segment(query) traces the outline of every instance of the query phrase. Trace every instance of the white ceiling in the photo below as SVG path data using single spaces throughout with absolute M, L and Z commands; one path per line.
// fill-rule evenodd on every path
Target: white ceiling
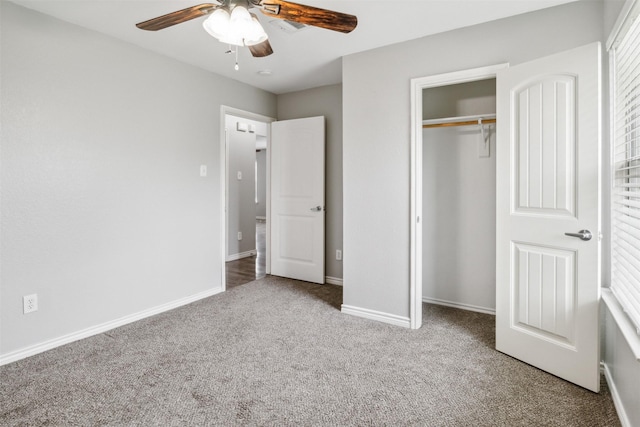
M 337 83 L 341 82 L 341 58 L 346 55 L 454 29 L 570 2 L 575 0 L 322 0 L 296 0 L 300 3 L 351 14 L 358 16 L 358 26 L 351 34 L 344 34 L 310 26 L 292 35 L 268 23 L 273 19 L 258 13 L 260 21 L 269 35 L 275 54 L 264 58 L 253 58 L 247 48 L 239 48 L 240 71 L 234 71 L 235 57 L 224 52 L 229 48 L 207 34 L 201 26 L 203 17 L 156 32 L 143 31 L 135 27 L 135 23 L 201 3 L 197 0 L 11 0 L 18 4 L 202 68 L 277 94 Z M 268 77 L 257 73 L 261 70 L 270 70 L 272 74 Z

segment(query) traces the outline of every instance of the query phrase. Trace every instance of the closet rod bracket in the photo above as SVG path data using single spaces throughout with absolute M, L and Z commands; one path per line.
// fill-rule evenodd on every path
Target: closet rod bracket
M 485 135 L 484 128 L 482 120 L 482 118 L 479 118 L 478 120 L 478 124 L 480 128 L 482 139 L 484 144 L 488 143 L 487 142 Z

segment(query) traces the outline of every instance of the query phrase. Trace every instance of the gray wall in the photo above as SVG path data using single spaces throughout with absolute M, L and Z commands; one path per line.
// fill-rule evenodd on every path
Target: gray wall
M 640 362 L 636 359 L 618 325 L 604 303 L 603 302 L 604 328 L 602 338 L 604 342 L 604 350 L 601 357 L 610 376 L 608 380 L 613 382 L 613 386 L 619 399 L 616 403 L 622 406 L 628 422 L 627 426 L 640 426 Z
M 343 275 L 342 261 L 337 261 L 335 255 L 337 249 L 342 249 L 343 235 L 342 150 L 342 131 L 343 127 L 342 106 L 342 85 L 331 85 L 303 91 L 279 95 L 277 100 L 278 120 L 293 119 L 316 116 L 325 116 L 326 120 L 326 235 L 325 247 L 326 276 L 341 279 Z
M 492 113 L 496 113 L 496 83 L 494 78 L 485 80 L 428 88 L 423 90 L 422 106 L 423 108 L 423 119 L 432 119 L 465 116 L 479 114 Z
M 1 142 L 0 337 L 0 356 L 198 294 L 221 289 L 221 263 L 222 258 L 219 123 L 221 104 L 275 117 L 277 100 L 272 94 L 215 75 L 116 40 L 2 1 L 1 6 Z M 22 295 L 38 293 L 40 310 L 28 315 L 22 315 Z M 199 177 L 200 164 L 208 164 L 208 177 Z
M 483 138 L 478 126 L 430 128 L 423 131 L 423 299 L 466 306 L 470 308 L 491 312 L 495 310 L 496 272 L 496 185 L 495 124 L 486 124 L 485 137 L 490 143 L 490 157 L 478 157 L 478 144 Z M 423 90 L 424 118 L 441 118 L 496 113 L 496 79 L 431 88 Z
M 448 32 L 345 57 L 343 61 L 343 98 L 344 246 L 345 254 L 343 303 L 350 306 L 406 318 L 409 314 L 410 231 L 410 79 L 507 62 L 513 65 L 602 39 L 603 30 L 602 3 L 589 1 L 570 4 Z
M 256 154 L 256 134 L 237 130 L 237 122 L 248 126 L 254 122 L 228 115 L 226 119 L 227 145 L 227 226 L 227 260 L 237 259 L 255 254 L 256 248 L 256 180 L 255 168 Z M 238 232 L 242 232 L 242 240 L 238 240 Z M 238 180 L 238 173 L 242 174 Z

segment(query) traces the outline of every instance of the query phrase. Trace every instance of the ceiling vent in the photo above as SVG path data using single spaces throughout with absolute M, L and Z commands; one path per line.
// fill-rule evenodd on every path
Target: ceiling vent
M 309 26 L 301 23 L 286 20 L 278 19 L 273 20 L 269 21 L 270 24 L 279 29 L 289 34 L 292 34 L 301 31 Z

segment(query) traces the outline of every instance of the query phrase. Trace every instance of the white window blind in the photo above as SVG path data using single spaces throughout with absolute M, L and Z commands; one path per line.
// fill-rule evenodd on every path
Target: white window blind
M 612 127 L 614 137 L 613 148 L 612 235 L 612 278 L 611 289 L 640 334 L 640 20 L 636 16 L 625 29 L 624 34 L 619 34 L 615 43 L 611 50 L 611 67 L 613 104 Z

